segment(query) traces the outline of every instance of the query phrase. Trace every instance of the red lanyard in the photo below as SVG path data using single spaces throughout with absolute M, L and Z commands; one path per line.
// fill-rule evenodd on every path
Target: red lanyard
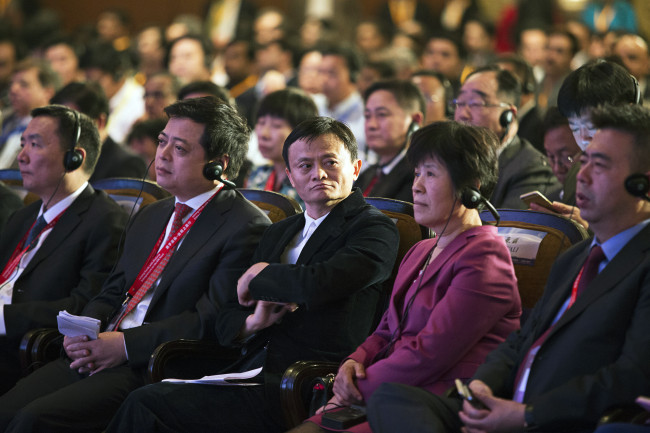
M 276 191 L 275 188 L 275 184 L 277 176 L 277 175 L 274 168 L 268 178 L 264 188 L 265 191 Z
M 36 223 L 36 219 L 28 231 L 24 235 L 16 247 L 5 267 L 0 275 L 0 285 L 5 283 L 11 277 L 24 255 L 28 250 L 31 244 L 26 246 L 24 244 L 31 230 Z M 38 235 L 34 237 L 32 243 L 40 238 L 41 234 L 50 229 L 58 222 L 65 210 L 65 209 L 60 213 L 38 233 Z
M 205 207 L 223 188 L 223 184 L 221 184 L 215 193 L 195 211 L 174 235 L 170 237 L 160 251 L 158 251 L 165 235 L 165 231 L 162 232 L 139 274 L 128 292 L 128 297 L 133 297 L 144 283 L 152 272 L 156 269 L 158 264 L 166 257 L 170 250 L 175 249 L 178 243 L 190 229 L 198 218 Z

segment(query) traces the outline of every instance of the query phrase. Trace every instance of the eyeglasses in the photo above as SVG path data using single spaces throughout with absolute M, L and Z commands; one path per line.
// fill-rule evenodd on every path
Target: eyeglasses
M 458 99 L 454 99 L 451 104 L 454 109 L 458 110 L 463 109 L 467 106 L 471 111 L 480 110 L 486 108 L 496 107 L 509 108 L 511 105 L 504 102 L 500 102 L 495 104 L 486 103 L 488 102 L 481 100 L 474 100 L 466 102 L 464 101 L 459 101 Z
M 570 168 L 575 163 L 575 158 L 569 155 L 565 154 L 555 155 L 550 153 L 547 157 L 551 166 L 553 166 L 557 164 L 562 166 L 566 168 Z

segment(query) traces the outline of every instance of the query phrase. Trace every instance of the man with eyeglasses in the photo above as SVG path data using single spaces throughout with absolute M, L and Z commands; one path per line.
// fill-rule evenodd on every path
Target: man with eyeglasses
M 462 86 L 457 99 L 453 101 L 455 109 L 454 120 L 476 126 L 485 127 L 495 132 L 500 139 L 499 158 L 499 177 L 490 201 L 496 208 L 526 209 L 526 205 L 520 198 L 521 194 L 536 190 L 545 195 L 554 193 L 562 187 L 551 169 L 545 156 L 538 151 L 526 140 L 517 135 L 518 130 L 517 111 L 520 102 L 521 86 L 516 77 L 510 72 L 495 65 L 479 68 L 469 75 Z
M 642 103 L 638 82 L 624 67 L 612 62 L 599 60 L 585 65 L 568 75 L 561 86 L 558 97 L 558 109 L 568 120 L 569 126 L 579 148 L 584 150 L 591 141 L 596 131 L 591 121 L 591 111 L 599 105 L 606 104 L 617 106 Z M 538 211 L 555 212 L 572 219 L 588 228 L 588 222 L 583 219 L 579 208 L 562 200 L 554 202 L 552 211 L 546 209 L 533 203 L 531 209 Z M 577 173 L 579 166 L 579 161 L 573 170 Z
M 564 186 L 556 194 L 547 196 L 549 199 L 558 201 L 569 206 L 575 206 L 576 200 L 576 176 L 580 166 L 578 161 L 581 150 L 577 144 L 570 128 L 568 120 L 560 113 L 558 107 L 550 107 L 547 112 L 544 121 L 544 147 L 551 167 L 555 175 Z

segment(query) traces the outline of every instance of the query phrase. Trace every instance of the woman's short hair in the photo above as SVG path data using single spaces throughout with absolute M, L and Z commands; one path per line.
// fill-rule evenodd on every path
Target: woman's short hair
M 480 187 L 481 194 L 489 199 L 493 191 L 498 176 L 497 150 L 499 143 L 497 136 L 491 131 L 486 128 L 472 126 L 452 121 L 435 122 L 420 129 L 412 135 L 411 143 L 406 156 L 409 163 L 414 167 L 427 158 L 433 158 L 444 164 L 448 171 L 456 194 L 460 197 L 464 189 L 468 187 Z
M 304 120 L 318 116 L 318 110 L 312 98 L 305 92 L 296 88 L 288 88 L 270 93 L 261 100 L 257 110 L 256 120 L 267 115 L 285 120 L 293 129 Z

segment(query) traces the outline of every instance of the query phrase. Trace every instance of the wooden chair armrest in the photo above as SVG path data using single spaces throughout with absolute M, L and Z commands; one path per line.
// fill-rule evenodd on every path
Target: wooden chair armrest
M 645 424 L 650 418 L 650 413 L 639 406 L 633 405 L 631 406 L 626 406 L 613 408 L 606 411 L 599 421 L 598 425 L 616 423 Z
M 23 337 L 20 343 L 19 350 L 19 354 L 22 370 L 25 376 L 49 362 L 54 360 L 60 356 L 63 340 L 63 336 L 54 328 L 39 328 L 28 331 Z
M 287 427 L 291 428 L 298 425 L 308 417 L 308 408 L 312 391 L 310 386 L 316 378 L 325 376 L 330 373 L 336 373 L 340 363 L 324 361 L 297 361 L 288 368 L 283 375 L 280 386 L 281 404 Z
M 148 367 L 148 376 L 151 383 L 158 382 L 166 378 L 195 379 L 211 374 L 215 374 L 220 370 L 239 359 L 241 355 L 240 349 L 224 347 L 214 341 L 194 340 L 181 339 L 168 342 L 159 345 L 151 356 Z

